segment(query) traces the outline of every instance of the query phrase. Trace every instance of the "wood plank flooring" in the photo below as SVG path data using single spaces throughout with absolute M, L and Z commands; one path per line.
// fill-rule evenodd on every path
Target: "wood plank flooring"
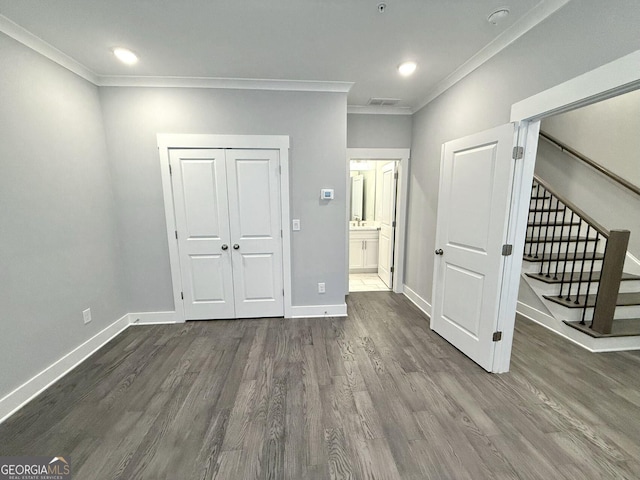
M 428 321 L 405 297 L 388 292 L 351 293 L 348 318 L 287 320 L 279 319 L 191 322 L 183 325 L 141 326 L 130 328 L 0 426 L 0 455 L 61 455 L 71 459 L 75 479 L 398 479 L 513 479 L 640 478 L 640 353 L 591 354 L 525 320 L 518 320 L 510 374 L 489 375 L 429 329 Z

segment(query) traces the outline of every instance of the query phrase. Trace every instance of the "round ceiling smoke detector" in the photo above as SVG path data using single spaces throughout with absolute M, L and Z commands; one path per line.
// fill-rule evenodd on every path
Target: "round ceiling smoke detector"
M 383 13 L 385 13 L 387 7 L 386 3 L 382 2 L 377 5 L 378 12 L 382 14 Z
M 502 8 L 493 12 L 487 17 L 487 21 L 492 24 L 496 25 L 509 15 L 510 12 L 508 8 Z

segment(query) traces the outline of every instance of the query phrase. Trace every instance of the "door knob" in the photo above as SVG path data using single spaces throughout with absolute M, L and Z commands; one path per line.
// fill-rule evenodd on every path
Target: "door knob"
M 435 249 L 435 254 L 438 255 L 443 255 L 443 253 L 444 253 L 442 249 L 437 249 L 436 251 Z
M 240 248 L 239 244 L 234 244 L 233 247 L 233 249 L 238 250 Z
M 223 244 L 221 247 L 222 250 L 226 250 L 228 249 L 228 245 L 227 244 Z

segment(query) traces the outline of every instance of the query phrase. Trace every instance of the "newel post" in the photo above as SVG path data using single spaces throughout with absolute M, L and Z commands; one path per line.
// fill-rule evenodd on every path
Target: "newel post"
M 628 230 L 611 230 L 606 244 L 600 279 L 591 328 L 595 331 L 601 334 L 610 334 L 614 317 L 619 289 L 622 276 L 630 233 Z

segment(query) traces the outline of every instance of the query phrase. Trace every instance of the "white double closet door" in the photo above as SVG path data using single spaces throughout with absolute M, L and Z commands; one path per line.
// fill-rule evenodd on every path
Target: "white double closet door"
M 201 149 L 171 149 L 170 154 L 171 173 L 185 316 L 187 320 L 284 316 L 279 155 L 277 150 Z

